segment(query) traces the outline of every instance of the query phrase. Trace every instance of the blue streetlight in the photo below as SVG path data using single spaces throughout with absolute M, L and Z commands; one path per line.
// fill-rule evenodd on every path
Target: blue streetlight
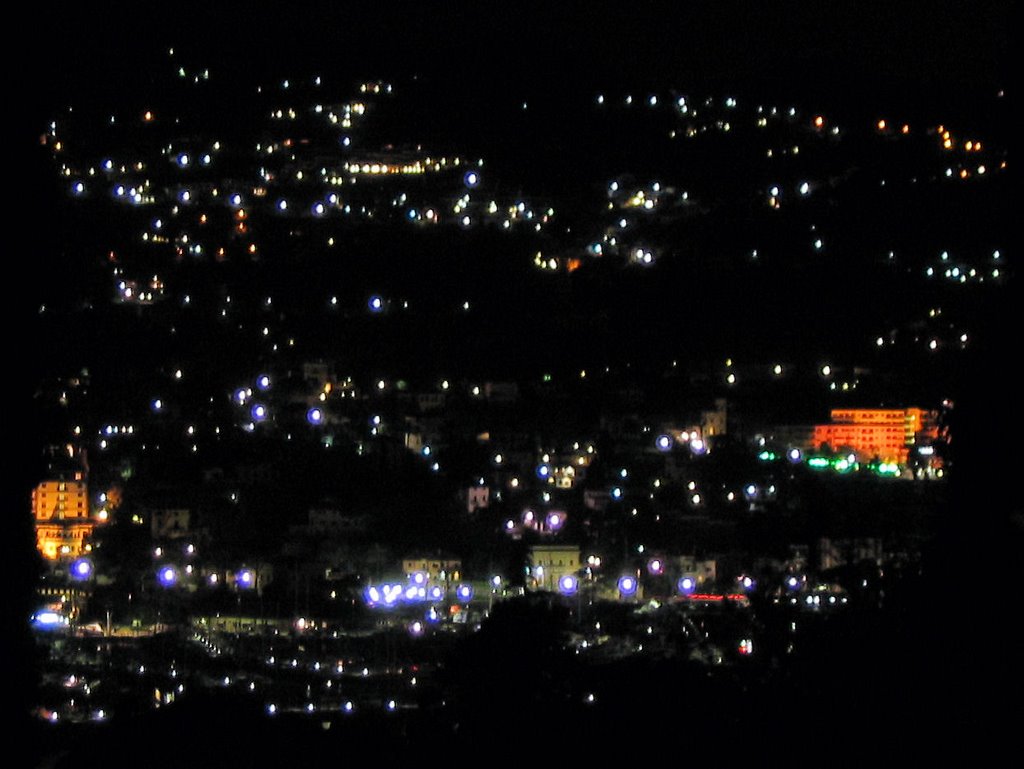
M 236 584 L 243 589 L 250 589 L 256 585 L 256 573 L 251 568 L 243 568 L 236 573 Z
M 70 567 L 70 574 L 72 578 L 77 581 L 85 581 L 89 579 L 93 576 L 94 568 L 92 562 L 88 559 L 83 557 L 73 561 Z
M 164 587 L 169 588 L 177 584 L 178 578 L 179 577 L 177 569 L 173 566 L 169 565 L 165 565 L 160 568 L 157 573 L 158 582 Z
M 630 575 L 624 575 L 619 578 L 618 583 L 618 589 L 621 596 L 626 597 L 632 596 L 636 593 L 638 585 L 636 578 Z
M 570 596 L 576 593 L 578 589 L 578 578 L 574 575 L 563 575 L 558 581 L 558 587 L 560 592 L 565 595 Z

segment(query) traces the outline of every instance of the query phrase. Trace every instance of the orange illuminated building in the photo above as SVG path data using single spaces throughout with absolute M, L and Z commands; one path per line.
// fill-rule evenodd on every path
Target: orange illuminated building
M 878 460 L 884 462 L 905 464 L 907 460 L 910 448 L 923 439 L 935 439 L 938 434 L 935 412 L 914 408 L 901 409 L 835 409 L 831 411 L 831 424 L 814 425 L 812 445 L 820 449 L 825 443 L 834 450 L 852 450 L 857 456 L 858 461 Z
M 87 485 L 84 472 L 75 471 L 66 475 L 39 483 L 32 492 L 32 504 L 38 550 L 50 561 L 65 557 L 74 558 L 88 551 L 87 539 L 91 536 L 95 525 L 90 518 Z

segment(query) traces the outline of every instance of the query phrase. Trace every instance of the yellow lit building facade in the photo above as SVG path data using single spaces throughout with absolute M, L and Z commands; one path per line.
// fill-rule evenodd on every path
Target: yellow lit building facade
M 581 552 L 579 547 L 575 545 L 536 545 L 530 548 L 528 556 L 529 570 L 528 586 L 535 590 L 556 591 L 562 577 L 576 574 L 581 567 Z
M 46 480 L 38 484 L 32 492 L 32 506 L 38 549 L 47 560 L 55 560 L 66 557 L 71 558 L 78 556 L 88 551 L 87 539 L 92 535 L 95 524 L 90 518 L 87 483 L 84 478 L 84 472 L 74 472 L 69 479 Z

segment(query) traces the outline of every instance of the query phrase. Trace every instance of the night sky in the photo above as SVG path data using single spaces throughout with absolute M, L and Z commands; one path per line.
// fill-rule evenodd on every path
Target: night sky
M 152 9 L 133 3 L 101 16 L 80 7 L 60 11 L 33 27 L 30 78 L 44 101 L 76 93 L 97 75 L 93 87 L 109 92 L 146 78 L 145 63 L 154 50 L 170 45 L 215 64 L 271 73 L 315 67 L 351 72 L 350 76 L 398 79 L 416 73 L 448 76 L 453 89 L 500 83 L 527 91 L 585 86 L 684 87 L 710 82 L 832 96 L 838 103 L 877 87 L 884 98 L 959 101 L 969 92 L 1002 84 L 1008 64 L 1012 3 L 993 0 L 969 3 L 943 1 L 927 3 L 781 3 L 777 4 L 664 2 L 561 4 L 526 2 L 485 9 L 477 3 L 427 4 L 398 9 L 367 3 L 280 5 L 217 4 L 217 8 L 181 2 Z

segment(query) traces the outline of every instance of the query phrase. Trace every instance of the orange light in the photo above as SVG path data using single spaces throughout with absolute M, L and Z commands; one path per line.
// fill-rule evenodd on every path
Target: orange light
M 147 110 L 143 115 L 143 120 L 146 122 L 150 122 L 154 120 L 154 115 L 152 111 Z
M 207 216 L 204 214 L 202 214 L 199 219 L 199 220 L 201 224 L 205 224 L 207 220 Z
M 909 134 L 910 128 L 908 124 L 904 124 L 901 129 L 901 131 L 904 135 Z
M 880 119 L 877 124 L 877 126 L 878 130 L 883 131 L 886 129 L 887 125 L 886 121 L 884 119 Z
M 970 152 L 973 148 L 973 142 L 969 141 L 968 140 L 965 144 L 965 149 Z
M 965 180 L 969 175 L 968 171 L 966 169 L 962 169 L 960 173 L 960 177 Z
M 819 115 L 814 118 L 814 123 L 815 127 L 820 128 L 824 125 L 825 120 L 823 116 Z
M 248 249 L 249 253 L 254 254 L 256 253 L 257 249 L 256 245 L 255 244 L 251 244 Z

